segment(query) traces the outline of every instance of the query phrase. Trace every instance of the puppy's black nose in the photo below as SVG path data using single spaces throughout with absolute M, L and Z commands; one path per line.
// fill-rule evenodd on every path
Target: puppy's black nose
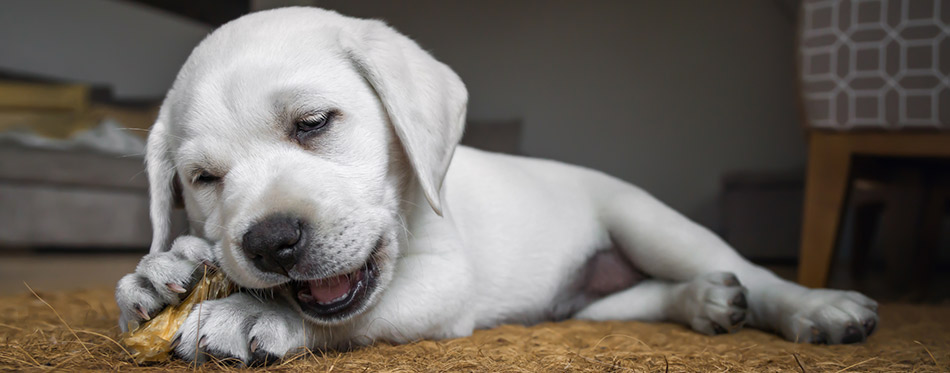
M 242 247 L 248 257 L 258 269 L 267 272 L 279 273 L 286 275 L 288 270 L 295 265 L 298 249 L 304 244 L 304 230 L 300 220 L 289 216 L 281 215 L 273 215 L 264 218 L 250 227 L 243 237 Z

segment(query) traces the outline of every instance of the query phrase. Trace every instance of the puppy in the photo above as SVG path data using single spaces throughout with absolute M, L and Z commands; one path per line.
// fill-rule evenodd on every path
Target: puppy
M 244 290 L 223 299 L 205 301 L 186 319 L 174 342 L 177 355 L 186 359 L 235 358 L 248 363 L 280 357 L 303 348 L 345 348 L 383 340 L 393 342 L 463 337 L 480 327 L 563 319 L 673 321 L 708 335 L 733 332 L 744 325 L 774 331 L 794 342 L 849 343 L 863 341 L 877 325 L 876 302 L 856 292 L 805 289 L 746 261 L 716 236 L 630 184 L 596 171 L 551 161 L 496 154 L 458 146 L 466 118 L 467 90 L 458 76 L 408 38 L 379 21 L 356 19 L 316 8 L 287 8 L 250 14 L 220 27 L 197 46 L 176 78 L 148 138 L 147 157 L 154 241 L 134 273 L 121 278 L 116 293 L 123 331 L 179 301 L 200 262 L 214 263 Z M 168 222 L 178 188 L 190 223 L 190 234 L 173 239 Z

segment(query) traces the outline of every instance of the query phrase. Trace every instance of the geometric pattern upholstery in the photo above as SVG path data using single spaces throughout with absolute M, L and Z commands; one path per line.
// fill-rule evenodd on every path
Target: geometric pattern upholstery
M 950 0 L 803 0 L 798 47 L 800 81 L 807 123 L 810 127 L 845 130 L 865 128 L 888 129 L 925 128 L 950 130 Z

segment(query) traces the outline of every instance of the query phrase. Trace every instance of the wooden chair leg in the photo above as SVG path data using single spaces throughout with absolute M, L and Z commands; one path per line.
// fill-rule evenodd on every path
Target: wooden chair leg
M 813 132 L 810 137 L 809 156 L 806 180 L 805 199 L 798 279 L 800 284 L 810 287 L 822 287 L 826 286 L 843 213 L 849 180 L 851 161 L 851 151 L 846 141 L 841 141 L 839 137 Z

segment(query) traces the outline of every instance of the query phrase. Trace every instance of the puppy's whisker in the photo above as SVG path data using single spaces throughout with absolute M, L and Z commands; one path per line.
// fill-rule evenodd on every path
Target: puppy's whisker
M 128 128 L 122 127 L 124 128 L 118 128 L 115 130 L 122 130 L 133 131 L 146 132 L 150 134 L 152 129 L 150 128 L 146 129 L 136 128 Z M 171 134 L 167 131 L 164 131 L 164 136 L 175 139 L 181 141 L 185 141 L 186 139 L 184 137 Z
M 227 228 L 225 226 L 210 222 L 206 220 L 192 219 L 190 220 L 197 223 L 205 224 L 209 225 L 213 227 L 221 230 L 226 232 Z M 212 210 L 212 213 L 216 211 L 217 210 Z M 214 208 L 217 209 L 217 207 Z
M 125 127 L 122 127 L 118 128 L 112 128 L 109 130 L 129 131 L 135 131 L 146 132 L 150 132 L 150 129 L 136 128 Z
M 401 202 L 409 205 L 413 207 L 418 207 L 418 203 L 417 205 L 415 202 L 405 199 L 400 199 Z
M 410 231 L 406 222 L 404 218 L 400 216 L 397 216 L 395 220 L 400 227 L 402 228 L 403 232 L 407 238 L 412 239 L 414 238 L 411 231 Z
M 371 329 L 372 325 L 378 321 L 383 322 L 389 325 L 394 334 L 398 335 L 399 339 L 406 341 L 411 341 L 411 340 L 406 333 L 403 333 L 402 329 L 397 326 L 396 324 L 385 318 L 381 317 L 377 317 L 370 321 L 367 329 Z M 360 336 L 374 341 L 374 338 L 370 336 L 365 334 L 361 334 Z
M 263 303 L 265 302 L 265 299 L 269 299 L 263 294 L 263 289 L 252 289 L 251 293 L 250 294 L 256 299 L 260 302 Z
M 173 166 L 161 171 L 164 171 L 164 173 L 169 173 L 173 174 L 175 170 L 175 167 Z M 147 172 L 147 169 L 143 169 L 137 173 L 131 178 L 130 179 L 134 178 L 143 173 Z
M 132 176 L 129 178 L 129 182 L 130 182 L 141 175 L 145 173 L 146 171 L 147 170 L 143 169 L 142 170 L 136 173 Z

